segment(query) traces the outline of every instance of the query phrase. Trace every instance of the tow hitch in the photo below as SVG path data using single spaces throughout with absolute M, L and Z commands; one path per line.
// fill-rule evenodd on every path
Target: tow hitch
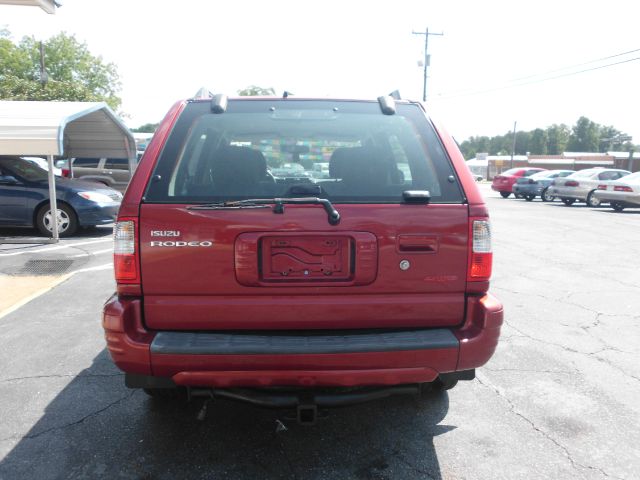
M 309 405 L 297 405 L 297 414 L 296 418 L 299 425 L 306 426 L 312 426 L 316 424 L 318 415 L 318 410 L 317 405 L 313 404 Z
M 295 409 L 297 423 L 304 426 L 311 426 L 316 424 L 319 416 L 319 408 L 327 407 L 338 407 L 358 404 L 400 394 L 420 394 L 420 385 L 403 385 L 383 388 L 368 388 L 333 390 L 299 391 L 294 389 L 288 390 L 221 389 L 207 388 L 188 388 L 188 398 L 199 397 L 204 397 L 208 402 L 217 397 L 240 401 L 261 407 L 281 409 Z M 206 403 L 203 407 L 202 417 L 206 412 Z

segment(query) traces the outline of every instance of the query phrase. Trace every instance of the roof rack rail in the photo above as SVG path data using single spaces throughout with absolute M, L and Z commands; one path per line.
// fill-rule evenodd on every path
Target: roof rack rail
M 211 111 L 216 114 L 220 114 L 225 112 L 227 108 L 228 100 L 227 95 L 223 94 L 217 94 L 212 97 L 211 103 Z
M 204 99 L 213 98 L 214 94 L 205 87 L 201 87 L 196 93 L 193 98 L 196 99 Z
M 395 101 L 393 97 L 389 96 L 381 96 L 377 99 L 380 106 L 382 113 L 386 115 L 395 115 L 396 111 Z

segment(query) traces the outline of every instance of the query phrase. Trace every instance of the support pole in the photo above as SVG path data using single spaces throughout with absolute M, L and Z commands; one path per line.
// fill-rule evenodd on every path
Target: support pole
M 511 154 L 510 169 L 514 168 L 513 167 L 514 156 L 516 143 L 516 129 L 517 123 L 518 122 L 514 121 L 513 134 L 513 138 Z
M 59 239 L 58 225 L 57 204 L 54 169 L 53 156 L 51 155 L 47 155 L 48 165 L 49 194 L 50 200 L 50 209 L 52 217 L 52 243 L 58 243 Z

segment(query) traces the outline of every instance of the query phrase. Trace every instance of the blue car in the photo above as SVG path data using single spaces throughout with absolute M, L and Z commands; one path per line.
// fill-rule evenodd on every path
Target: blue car
M 44 235 L 51 236 L 53 223 L 49 200 L 48 172 L 37 165 L 22 158 L 13 156 L 0 156 L 0 226 L 29 226 L 38 228 Z M 122 199 L 122 193 L 100 184 L 62 178 L 56 178 L 56 185 L 58 229 L 60 236 L 71 236 L 81 227 L 88 227 L 112 223 L 115 219 Z
M 528 202 L 534 200 L 536 196 L 540 196 L 543 202 L 553 201 L 555 197 L 551 196 L 548 188 L 555 178 L 566 177 L 575 172 L 572 170 L 546 170 L 527 177 L 519 178 L 513 186 L 513 193 L 521 198 L 525 198 Z

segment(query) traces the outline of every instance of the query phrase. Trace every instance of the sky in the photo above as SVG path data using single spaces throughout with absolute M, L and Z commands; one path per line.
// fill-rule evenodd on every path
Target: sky
M 27 34 L 43 40 L 63 31 L 86 43 L 93 54 L 117 65 L 122 83 L 122 110 L 130 128 L 159 121 L 175 101 L 193 96 L 202 85 L 215 93 L 233 94 L 250 85 L 274 88 L 278 94 L 286 90 L 300 96 L 320 96 L 374 98 L 398 89 L 404 98 L 422 100 L 423 70 L 417 63 L 424 57 L 424 37 L 411 32 L 444 33 L 429 36 L 430 65 L 427 86 L 427 112 L 461 142 L 471 136 L 505 134 L 517 122 L 517 130 L 531 130 L 559 123 L 573 125 L 580 116 L 620 129 L 640 144 L 640 36 L 637 32 L 638 2 L 615 0 L 605 2 L 555 1 L 441 0 L 337 1 L 157 0 L 66 0 L 53 16 L 37 8 L 0 5 L 0 27 L 8 28 L 15 42 Z

